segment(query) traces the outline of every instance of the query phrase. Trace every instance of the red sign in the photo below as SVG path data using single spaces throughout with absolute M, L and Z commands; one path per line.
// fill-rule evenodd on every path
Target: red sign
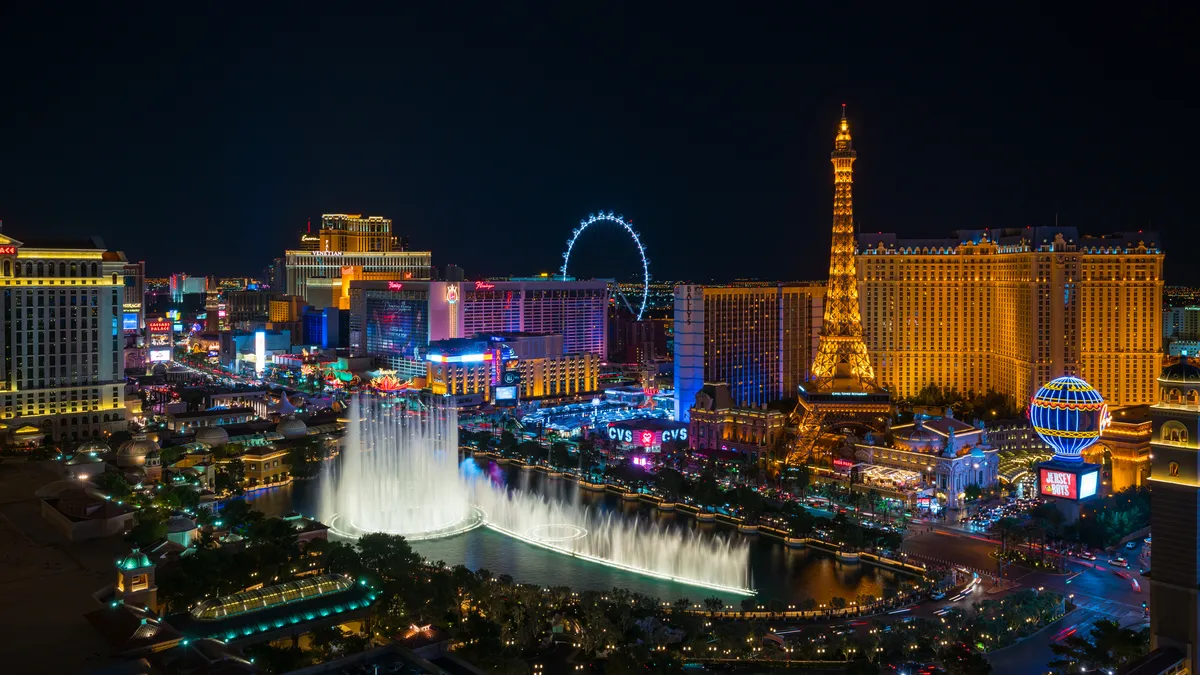
M 644 447 L 651 447 L 655 445 L 655 434 L 651 431 L 642 431 L 640 435 L 641 445 Z
M 1076 499 L 1078 495 L 1077 478 L 1074 473 L 1041 468 L 1040 473 L 1040 489 L 1043 496 L 1071 499 Z
M 854 463 L 852 461 L 841 459 L 834 459 L 833 462 L 835 469 L 842 470 L 848 470 L 853 467 Z
M 403 283 L 394 281 L 388 281 L 388 290 L 397 291 L 403 289 Z
M 475 284 L 475 290 L 490 290 L 495 288 L 495 284 L 481 281 L 477 281 Z
M 0 255 L 15 255 L 17 252 L 17 247 L 14 245 L 5 245 L 0 247 Z
M 150 332 L 164 332 L 169 333 L 172 329 L 172 324 L 169 322 L 149 322 L 145 325 Z

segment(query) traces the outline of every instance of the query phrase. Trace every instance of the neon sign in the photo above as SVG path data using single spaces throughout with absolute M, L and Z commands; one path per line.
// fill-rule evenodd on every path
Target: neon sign
M 1041 495 L 1070 499 L 1076 499 L 1078 495 L 1075 473 L 1041 469 Z
M 17 252 L 17 247 L 14 245 L 5 245 L 0 247 L 0 255 L 15 255 Z
M 459 289 L 457 284 L 447 285 L 445 296 L 446 302 L 450 304 L 456 304 L 459 299 Z
M 388 281 L 388 290 L 394 291 L 398 291 L 403 289 L 403 283 L 394 281 Z
M 662 442 L 664 443 L 676 440 L 681 441 L 686 441 L 688 438 L 687 428 L 680 428 L 678 429 L 670 429 L 662 431 Z
M 147 322 L 147 329 L 152 332 L 170 332 L 172 329 L 172 324 L 169 322 L 161 321 Z
M 477 281 L 475 284 L 475 290 L 491 290 L 495 288 L 495 284 L 481 281 Z

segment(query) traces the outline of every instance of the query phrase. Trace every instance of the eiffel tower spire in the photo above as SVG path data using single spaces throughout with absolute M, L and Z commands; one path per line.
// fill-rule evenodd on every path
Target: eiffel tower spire
M 839 390 L 851 384 L 857 390 L 877 390 L 873 371 L 862 336 L 862 325 L 858 301 L 852 195 L 853 165 L 856 158 L 844 105 L 835 140 L 835 147 L 831 155 L 834 172 L 833 226 L 829 278 L 825 297 L 824 318 L 818 351 L 812 367 L 812 377 L 818 391 L 834 389 L 836 377 Z

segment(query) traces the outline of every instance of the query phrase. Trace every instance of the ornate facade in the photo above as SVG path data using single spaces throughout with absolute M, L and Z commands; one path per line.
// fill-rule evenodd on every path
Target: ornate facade
M 1021 229 L 960 230 L 950 239 L 899 240 L 892 234 L 859 234 L 857 262 L 865 340 L 880 382 L 899 397 L 910 397 L 930 382 L 962 392 L 996 390 L 1024 402 L 1042 383 L 1067 374 L 1086 379 L 1102 392 L 1111 407 L 1153 403 L 1155 396 L 1151 383 L 1159 368 L 1162 349 L 1161 320 L 1163 255 L 1154 232 L 1130 232 L 1108 237 L 1082 236 L 1072 227 L 1029 227 Z

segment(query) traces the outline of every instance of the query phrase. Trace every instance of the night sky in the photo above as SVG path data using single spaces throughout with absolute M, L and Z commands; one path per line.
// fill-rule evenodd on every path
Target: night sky
M 321 16 L 295 6 L 262 17 L 218 12 L 185 16 L 150 7 L 135 14 L 22 14 L 9 3 L 0 11 L 0 215 L 9 236 L 94 235 L 148 265 L 149 274 L 256 275 L 324 211 L 390 216 L 415 249 L 433 250 L 435 264 L 459 263 L 471 277 L 553 270 L 578 219 L 603 208 L 625 214 L 643 235 L 655 279 L 823 279 L 827 267 L 832 181 L 828 158 L 841 103 L 846 103 L 857 150 L 855 208 L 860 228 L 912 237 L 945 235 L 954 229 L 1062 223 L 1093 234 L 1152 228 L 1161 232 L 1168 255 L 1168 283 L 1200 283 L 1200 266 L 1184 263 L 1200 243 L 1193 200 L 1198 180 L 1197 54 L 1183 7 L 1140 2 L 1098 19 L 1103 7 L 1058 16 L 995 5 L 997 14 L 949 14 L 899 2 L 893 15 L 876 13 L 872 3 L 820 3 L 764 3 L 682 4 L 650 14 L 641 4 L 565 3 L 534 7 L 511 3 L 457 4 L 451 13 Z M 580 276 L 631 274 L 634 249 L 615 233 L 597 233 L 581 243 Z

